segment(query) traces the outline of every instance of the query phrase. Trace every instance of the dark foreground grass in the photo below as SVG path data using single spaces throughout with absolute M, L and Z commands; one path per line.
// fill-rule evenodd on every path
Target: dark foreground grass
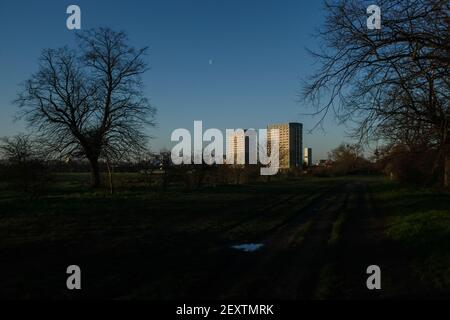
M 305 178 L 248 185 L 226 186 L 189 191 L 185 191 L 182 186 L 171 186 L 167 191 L 143 188 L 137 174 L 116 174 L 116 194 L 109 195 L 107 189 L 92 191 L 88 185 L 90 176 L 83 174 L 67 174 L 56 176 L 46 195 L 36 199 L 30 199 L 5 187 L 0 194 L 0 262 L 4 276 L 0 281 L 0 296 L 25 298 L 32 297 L 83 297 L 128 298 L 134 297 L 157 298 L 185 297 L 191 287 L 220 261 L 220 255 L 214 258 L 221 248 L 260 237 L 276 224 L 297 212 L 298 208 L 285 207 L 280 211 L 269 210 L 273 203 L 283 203 L 283 199 L 294 196 L 306 203 L 311 196 L 340 183 L 340 179 L 319 180 L 312 178 Z M 85 272 L 87 286 L 78 295 L 65 290 L 65 270 L 69 264 L 79 264 Z
M 404 253 L 404 272 L 408 272 L 416 283 L 411 285 L 421 290 L 441 290 L 448 293 L 450 286 L 450 195 L 446 192 L 441 192 L 431 189 L 401 186 L 391 182 L 386 182 L 375 187 L 376 195 L 381 208 L 385 211 L 386 216 L 385 225 L 385 236 Z
M 450 199 L 449 194 L 426 190 L 400 187 L 383 179 L 370 177 L 326 178 L 301 177 L 287 180 L 236 186 L 222 186 L 186 192 L 181 186 L 174 186 L 165 191 L 144 188 L 136 174 L 116 174 L 116 194 L 110 196 L 106 189 L 93 191 L 88 186 L 89 176 L 81 174 L 57 175 L 46 196 L 36 199 L 29 199 L 4 187 L 0 193 L 0 264 L 3 268 L 0 283 L 0 298 L 138 298 L 165 299 L 190 297 L 193 288 L 213 270 L 226 262 L 221 254 L 224 247 L 256 239 L 264 239 L 264 235 L 273 228 L 294 215 L 316 195 L 349 180 L 355 180 L 370 184 L 382 212 L 384 221 L 383 235 L 399 248 L 401 264 L 425 290 L 443 289 L 450 287 L 450 223 L 449 219 Z M 69 264 L 79 264 L 83 271 L 84 286 L 82 292 L 68 292 L 65 287 L 66 269 Z M 342 218 L 335 226 L 331 241 L 338 242 L 346 221 Z M 284 200 L 296 196 L 295 207 Z M 334 280 L 334 275 L 328 273 L 327 277 Z
M 6 188 L 0 192 L 0 232 L 3 238 L 0 244 L 0 248 L 48 240 L 59 241 L 82 239 L 92 236 L 102 243 L 102 236 L 119 234 L 132 238 L 142 235 L 153 237 L 183 233 L 217 233 L 229 228 L 228 234 L 222 236 L 243 236 L 254 228 L 254 232 L 264 232 L 280 221 L 289 217 L 294 208 L 287 208 L 275 214 L 268 209 L 272 203 L 294 196 L 306 202 L 314 195 L 339 183 L 340 179 L 321 180 L 306 178 L 290 181 L 276 181 L 262 184 L 227 186 L 188 191 L 178 186 L 171 187 L 167 191 L 142 189 L 136 181 L 137 177 L 133 174 L 117 174 L 117 192 L 111 196 L 107 190 L 91 190 L 88 186 L 89 176 L 84 174 L 67 174 L 56 178 L 47 195 L 36 199 L 29 199 L 18 193 L 12 192 Z
M 346 299 L 350 298 L 367 299 L 377 298 L 432 299 L 450 299 L 450 197 L 449 193 L 431 189 L 404 186 L 382 178 L 365 180 L 369 193 L 365 194 L 367 212 L 362 212 L 355 194 L 349 200 L 350 206 L 336 218 L 328 243 L 328 258 L 320 270 L 319 277 L 314 294 L 315 299 Z M 366 272 L 364 268 L 371 264 L 378 264 L 381 268 L 382 290 L 371 294 L 365 287 Z

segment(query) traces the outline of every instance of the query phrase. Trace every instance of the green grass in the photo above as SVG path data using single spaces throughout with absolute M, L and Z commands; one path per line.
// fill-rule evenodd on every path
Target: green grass
M 328 245 L 333 246 L 337 244 L 341 236 L 341 230 L 347 218 L 345 213 L 341 213 L 334 223 L 332 229 L 331 235 L 328 241 Z
M 146 188 L 137 174 L 115 173 L 116 194 L 110 195 L 107 189 L 92 190 L 89 186 L 89 174 L 68 173 L 56 175 L 46 195 L 36 199 L 29 199 L 10 190 L 3 184 L 0 190 L 0 254 L 5 264 L 0 294 L 23 297 L 34 296 L 51 296 L 60 289 L 56 284 L 65 282 L 54 278 L 66 263 L 76 261 L 94 266 L 89 271 L 95 279 L 93 287 L 85 291 L 88 296 L 115 297 L 123 294 L 122 288 L 133 287 L 135 291 L 126 295 L 153 298 L 173 298 L 185 296 L 184 290 L 221 262 L 218 247 L 256 239 L 263 239 L 267 232 L 294 216 L 318 194 L 348 179 L 367 182 L 371 185 L 385 221 L 383 236 L 408 255 L 398 257 L 408 266 L 408 270 L 424 287 L 443 289 L 450 286 L 450 195 L 432 190 L 403 187 L 376 177 L 356 177 L 326 178 L 304 177 L 260 183 L 207 187 L 189 192 L 179 185 L 171 186 L 167 191 Z M 316 294 L 317 299 L 327 295 L 327 283 L 335 281 L 332 274 L 332 266 L 325 266 L 320 276 L 323 285 Z M 338 217 L 333 226 L 329 244 L 338 243 L 347 218 L 345 214 Z M 269 209 L 272 203 L 296 195 L 300 200 L 293 207 L 287 203 L 275 209 Z M 310 230 L 311 222 L 307 222 L 296 240 L 300 244 Z M 202 252 L 214 258 L 205 259 Z M 146 282 L 145 289 L 139 286 Z
M 89 174 L 65 174 L 57 176 L 47 195 L 35 200 L 24 200 L 20 195 L 4 191 L 0 193 L 0 232 L 6 235 L 23 233 L 23 236 L 3 239 L 3 244 L 19 240 L 26 241 L 44 240 L 49 237 L 55 238 L 59 234 L 62 239 L 85 236 L 93 232 L 97 234 L 121 227 L 132 227 L 138 223 L 165 233 L 174 232 L 188 232 L 217 231 L 224 227 L 234 224 L 247 217 L 259 216 L 265 219 L 252 219 L 243 225 L 244 229 L 235 228 L 226 235 L 233 239 L 255 236 L 266 231 L 298 211 L 299 207 L 289 207 L 279 213 L 264 209 L 273 202 L 285 196 L 298 195 L 304 200 L 300 207 L 306 205 L 311 196 L 336 182 L 330 179 L 326 185 L 314 179 L 308 178 L 296 181 L 234 186 L 222 186 L 214 188 L 206 188 L 190 193 L 176 187 L 164 192 L 137 188 L 131 181 L 138 178 L 136 174 L 116 174 L 117 192 L 113 195 L 108 194 L 107 190 L 93 190 L 88 187 Z M 29 229 L 38 230 L 30 234 Z
M 145 282 L 146 297 L 170 297 L 183 296 L 183 291 L 210 270 L 220 261 L 221 257 L 204 259 L 203 254 L 214 257 L 219 248 L 251 239 L 264 239 L 265 233 L 279 223 L 297 213 L 300 208 L 287 206 L 280 210 L 264 210 L 274 202 L 289 196 L 298 196 L 305 200 L 298 205 L 305 206 L 312 196 L 338 183 L 340 179 L 320 179 L 307 177 L 289 180 L 245 185 L 230 185 L 204 188 L 188 192 L 181 186 L 172 186 L 167 190 L 142 188 L 138 180 L 139 174 L 115 174 L 116 194 L 110 195 L 107 189 L 92 190 L 89 186 L 89 174 L 70 174 L 56 175 L 46 195 L 36 199 L 30 199 L 5 188 L 0 191 L 0 254 L 7 264 L 3 264 L 3 278 L 0 282 L 0 295 L 24 296 L 46 296 L 42 288 L 47 288 L 49 297 L 60 291 L 56 286 L 64 281 L 54 279 L 64 265 L 77 261 L 81 264 L 91 266 L 90 273 L 96 276 L 95 285 L 85 292 L 90 296 L 118 297 L 131 286 L 139 293 L 140 284 Z M 231 228 L 242 220 L 246 221 L 243 226 Z M 28 282 L 26 289 L 17 283 Z M 180 291 L 173 290 L 180 285 Z
M 328 263 L 322 267 L 319 273 L 317 286 L 314 291 L 313 295 L 313 299 L 318 300 L 324 300 L 330 297 L 333 291 L 334 287 L 338 286 L 340 279 L 337 275 L 336 270 L 336 266 L 332 263 Z
M 390 182 L 386 182 L 377 188 L 377 198 L 381 206 L 386 213 L 386 221 L 385 236 L 395 245 L 406 253 L 405 257 L 408 261 L 407 269 L 423 287 L 447 290 L 450 286 L 450 195 L 445 192 L 441 192 L 431 189 L 406 187 Z

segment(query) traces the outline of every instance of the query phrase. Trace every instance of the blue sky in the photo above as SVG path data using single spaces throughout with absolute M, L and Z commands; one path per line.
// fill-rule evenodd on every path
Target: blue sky
M 324 158 L 328 151 L 347 139 L 345 135 L 345 128 L 339 127 L 331 117 L 325 123 L 326 132 L 318 131 L 308 135 L 307 130 L 313 127 L 317 120 L 301 114 L 311 112 L 310 108 L 297 102 L 297 95 L 300 89 L 300 80 L 313 71 L 313 61 L 306 52 L 305 47 L 312 48 L 316 47 L 316 40 L 312 35 L 323 19 L 322 1 L 227 0 L 157 1 L 130 0 L 126 1 L 44 1 L 0 0 L 0 136 L 9 135 L 25 130 L 23 122 L 12 122 L 17 109 L 12 104 L 21 82 L 27 79 L 37 68 L 37 60 L 42 48 L 54 48 L 74 44 L 74 32 L 66 28 L 66 7 L 71 4 L 80 5 L 82 14 L 82 29 L 104 26 L 126 31 L 132 44 L 138 47 L 150 46 L 149 62 L 151 69 L 144 77 L 146 95 L 158 110 L 157 118 L 158 126 L 148 131 L 153 136 L 152 147 L 156 151 L 163 147 L 170 148 L 170 133 L 177 128 L 193 129 L 193 120 L 202 120 L 204 128 L 265 128 L 268 123 L 300 122 L 304 124 L 304 146 L 313 147 L 313 159 Z

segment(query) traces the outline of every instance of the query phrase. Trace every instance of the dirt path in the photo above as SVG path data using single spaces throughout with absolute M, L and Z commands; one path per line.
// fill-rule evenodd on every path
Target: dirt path
M 240 298 L 265 298 L 290 299 L 309 298 L 314 290 L 318 275 L 325 258 L 327 243 L 336 217 L 346 208 L 348 199 L 353 189 L 350 185 L 346 184 L 328 191 L 317 197 L 308 205 L 300 210 L 296 215 L 276 226 L 261 239 L 253 239 L 265 245 L 262 250 L 255 252 L 241 252 L 231 249 L 222 252 L 222 256 L 213 273 L 209 275 L 207 282 L 208 286 L 203 293 L 205 298 L 219 298 L 223 299 Z
M 379 265 L 382 269 L 388 267 L 380 257 L 386 256 L 386 243 L 382 235 L 384 226 L 382 217 L 374 200 L 369 186 L 363 182 L 350 182 L 320 196 L 288 221 L 276 227 L 262 239 L 255 239 L 255 242 L 263 243 L 264 247 L 260 251 L 247 253 L 228 250 L 225 265 L 218 266 L 221 276 L 220 280 L 211 280 L 209 296 L 222 299 L 253 298 L 280 299 L 284 300 L 299 299 L 370 299 L 383 297 L 384 291 L 369 291 L 366 286 L 367 275 L 366 270 L 369 265 Z
M 335 248 L 334 254 L 331 255 L 330 260 L 334 259 L 335 267 L 332 271 L 335 275 L 335 283 L 333 283 L 328 298 L 339 299 L 363 299 L 380 298 L 381 291 L 376 290 L 372 291 L 367 289 L 366 282 L 369 275 L 366 272 L 368 266 L 373 265 L 378 265 L 383 269 L 382 261 L 378 258 L 383 255 L 382 249 L 387 247 L 381 244 L 383 231 L 383 221 L 379 216 L 378 210 L 373 200 L 369 186 L 358 182 L 352 207 L 348 210 L 339 241 Z
M 354 192 L 347 208 L 341 229 L 337 241 L 328 248 L 327 258 L 322 267 L 320 277 L 317 283 L 313 298 L 324 299 L 376 299 L 390 297 L 396 294 L 392 290 L 392 261 L 398 261 L 400 252 L 387 240 L 384 234 L 385 226 L 384 215 L 374 198 L 370 186 L 363 182 L 359 182 L 354 184 Z M 381 269 L 382 290 L 368 290 L 366 283 L 369 276 L 366 271 L 369 265 L 378 265 Z
M 380 293 L 368 291 L 366 287 L 366 269 L 368 265 L 381 263 L 375 258 L 383 253 L 372 254 L 381 248 L 378 235 L 382 233 L 382 221 L 377 216 L 377 211 L 369 189 L 364 182 L 347 182 L 314 196 L 308 204 L 303 203 L 306 198 L 291 194 L 266 205 L 271 215 L 289 213 L 269 230 L 250 239 L 253 243 L 263 244 L 262 248 L 254 252 L 245 252 L 231 248 L 229 244 L 219 243 L 208 250 L 204 250 L 204 242 L 212 239 L 197 240 L 199 251 L 189 256 L 190 262 L 189 268 L 195 268 L 188 282 L 189 286 L 183 287 L 180 296 L 196 299 L 267 299 L 288 300 L 305 299 L 378 298 Z M 264 214 L 256 219 L 265 219 Z M 242 223 L 249 222 L 247 217 Z M 184 285 L 180 280 L 179 285 Z

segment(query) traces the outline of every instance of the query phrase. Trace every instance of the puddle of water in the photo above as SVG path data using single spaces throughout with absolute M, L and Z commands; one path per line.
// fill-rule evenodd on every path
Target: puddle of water
M 246 252 L 253 252 L 258 250 L 264 246 L 264 244 L 258 243 L 250 243 L 248 244 L 244 244 L 236 245 L 232 246 L 232 248 Z

